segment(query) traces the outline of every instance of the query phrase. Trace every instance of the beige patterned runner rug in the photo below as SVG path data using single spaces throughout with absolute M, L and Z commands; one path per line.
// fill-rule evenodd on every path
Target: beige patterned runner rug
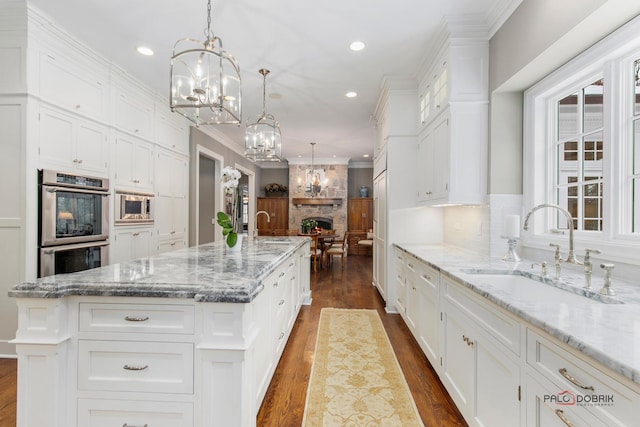
M 313 366 L 307 394 L 303 425 L 308 427 L 343 426 L 392 427 L 423 426 L 409 389 L 378 314 L 376 310 L 361 310 L 325 308 L 321 312 Z

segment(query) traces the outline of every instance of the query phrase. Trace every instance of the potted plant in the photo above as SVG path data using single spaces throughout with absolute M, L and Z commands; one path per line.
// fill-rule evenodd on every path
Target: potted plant
M 286 193 L 288 191 L 288 187 L 287 186 L 275 183 L 270 183 L 272 184 L 267 184 L 265 187 L 265 192 L 267 197 L 283 197 Z
M 242 230 L 239 229 L 241 222 L 239 216 L 242 204 L 241 193 L 238 188 L 241 173 L 236 169 L 229 167 L 225 167 L 222 171 L 222 176 L 221 180 L 225 196 L 227 197 L 228 203 L 228 212 L 219 211 L 216 216 L 217 222 L 223 229 L 223 234 L 228 248 L 235 250 L 240 250 L 242 239 Z
M 313 219 L 303 219 L 301 223 L 302 232 L 306 234 L 308 234 L 318 226 L 317 221 Z

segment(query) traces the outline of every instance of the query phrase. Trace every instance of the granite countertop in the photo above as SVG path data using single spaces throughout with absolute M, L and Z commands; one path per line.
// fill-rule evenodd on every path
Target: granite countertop
M 518 273 L 524 276 L 540 276 L 540 265 L 532 265 L 533 261 L 524 259 L 517 263 L 511 263 L 454 247 L 434 245 L 396 244 L 399 249 L 422 260 L 442 273 L 521 318 L 634 382 L 640 384 L 640 301 L 640 286 L 613 278 L 613 287 L 616 292 L 616 297 L 605 297 L 605 301 L 581 296 L 575 298 L 557 293 L 568 293 L 568 290 L 559 290 L 550 284 L 553 280 L 547 280 L 548 284 L 538 283 L 541 289 L 534 294 L 491 284 L 491 280 L 481 274 L 468 274 L 474 270 Z M 581 294 L 585 275 L 576 269 L 568 269 L 564 263 L 561 278 L 564 286 L 575 287 L 575 292 Z M 602 274 L 592 277 L 592 287 L 597 294 L 603 283 Z M 554 264 L 549 262 L 549 276 L 554 277 Z M 599 270 L 595 265 L 594 274 Z
M 256 239 L 243 239 L 242 248 L 240 252 L 227 252 L 223 242 L 216 242 L 165 253 L 159 255 L 74 273 L 55 275 L 16 285 L 8 292 L 11 297 L 57 298 L 73 295 L 102 296 L 193 298 L 196 302 L 221 302 L 242 303 L 251 302 L 263 288 L 262 281 L 288 257 L 310 239 L 303 237 L 261 237 Z

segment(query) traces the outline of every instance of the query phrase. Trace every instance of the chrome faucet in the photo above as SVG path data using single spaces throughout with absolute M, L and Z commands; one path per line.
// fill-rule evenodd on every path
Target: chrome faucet
M 554 261 L 555 269 L 555 280 L 559 280 L 560 279 L 561 271 L 561 265 L 562 259 L 560 253 L 560 245 L 552 243 L 550 243 L 550 247 L 555 247 Z
M 269 213 L 263 210 L 259 211 L 257 211 L 255 215 L 256 219 L 256 224 L 253 232 L 253 236 L 255 239 L 258 235 L 258 228 L 257 221 L 259 214 L 263 214 L 267 216 L 267 222 L 270 223 L 270 217 Z
M 567 219 L 567 224 L 569 231 L 569 250 L 566 262 L 579 265 L 583 264 L 576 258 L 574 251 L 574 236 L 573 219 L 570 212 L 564 208 L 560 206 L 551 204 L 541 204 L 533 207 L 527 214 L 523 224 L 523 229 L 528 231 L 528 222 L 531 215 L 536 211 L 543 208 L 548 208 L 557 209 L 565 215 Z

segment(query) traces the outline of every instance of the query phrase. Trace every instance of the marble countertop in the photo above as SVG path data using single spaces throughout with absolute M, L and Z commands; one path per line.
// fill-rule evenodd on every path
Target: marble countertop
M 528 260 L 522 260 L 518 263 L 511 263 L 454 247 L 435 245 L 395 244 L 397 248 L 422 260 L 446 276 L 451 278 L 531 324 L 545 331 L 563 342 L 634 382 L 640 385 L 640 285 L 617 280 L 613 275 L 613 285 L 616 295 L 611 301 L 604 302 L 584 296 L 563 298 L 556 292 L 570 292 L 566 290 L 559 291 L 552 284 L 553 280 L 549 279 L 546 283 L 534 283 L 541 288 L 535 294 L 518 292 L 517 290 L 491 284 L 491 280 L 481 274 L 468 274 L 474 270 L 518 273 L 524 276 L 540 276 L 541 267 Z M 581 294 L 585 276 L 579 269 L 569 268 L 564 264 L 561 276 L 562 285 L 576 288 L 574 292 Z M 599 269 L 595 265 L 592 287 L 597 294 L 603 283 L 602 275 L 595 275 Z M 552 261 L 549 266 L 549 276 L 554 277 L 554 266 Z
M 147 297 L 193 298 L 199 302 L 221 302 L 244 303 L 252 301 L 263 288 L 262 281 L 288 257 L 310 239 L 302 237 L 260 237 L 256 239 L 243 239 L 242 248 L 240 252 L 227 252 L 223 241 L 183 249 L 154 256 L 75 273 L 55 275 L 16 285 L 8 292 L 11 297 L 56 298 L 72 295 Z

